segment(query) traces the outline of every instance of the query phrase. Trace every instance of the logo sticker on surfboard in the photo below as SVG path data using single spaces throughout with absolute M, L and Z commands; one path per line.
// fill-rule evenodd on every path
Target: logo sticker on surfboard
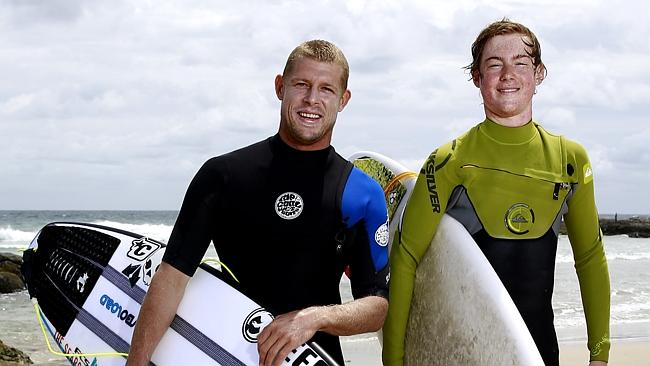
M 276 199 L 275 204 L 275 210 L 278 215 L 282 218 L 288 220 L 292 220 L 300 216 L 302 212 L 304 207 L 304 203 L 302 197 L 296 193 L 292 192 L 287 192 L 282 194 Z
M 246 318 L 242 326 L 242 333 L 245 340 L 251 343 L 256 343 L 258 335 L 259 335 L 266 325 L 270 324 L 274 318 L 272 314 L 262 308 L 258 308 L 249 314 Z
M 138 261 L 142 261 L 148 258 L 156 251 L 161 248 L 161 245 L 153 241 L 146 237 L 141 237 L 143 238 L 133 240 L 130 248 L 127 254 L 128 257 Z

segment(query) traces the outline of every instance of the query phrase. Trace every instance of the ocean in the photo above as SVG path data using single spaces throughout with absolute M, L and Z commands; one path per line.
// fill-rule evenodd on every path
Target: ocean
M 611 335 L 613 339 L 650 339 L 650 253 L 650 239 L 630 238 L 624 235 L 604 237 L 611 280 Z M 41 227 L 50 222 L 60 221 L 87 222 L 120 228 L 166 242 L 170 234 L 178 211 L 0 211 L 0 252 L 18 253 L 27 246 Z M 27 293 L 23 292 L 0 295 L 0 339 L 5 343 L 27 352 L 37 365 L 69 365 L 63 357 L 51 355 L 48 351 Z M 553 303 L 555 314 L 555 323 L 559 340 L 563 342 L 585 341 L 586 331 L 578 284 L 574 268 L 570 245 L 567 236 L 560 236 L 556 263 L 556 276 Z M 346 280 L 342 280 L 341 285 L 344 301 L 351 299 L 349 285 Z M 620 219 L 628 216 L 619 215 Z

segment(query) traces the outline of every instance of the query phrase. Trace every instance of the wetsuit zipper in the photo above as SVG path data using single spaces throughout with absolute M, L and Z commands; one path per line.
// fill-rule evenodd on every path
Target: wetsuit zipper
M 549 183 L 554 184 L 553 200 L 558 200 L 560 190 L 568 190 L 571 186 L 569 182 L 557 182 L 546 179 L 541 178 L 523 174 L 514 173 L 507 170 L 495 168 L 489 168 L 483 167 L 473 164 L 466 164 L 461 166 L 461 169 L 472 168 L 494 171 L 508 174 L 516 176 L 545 182 Z

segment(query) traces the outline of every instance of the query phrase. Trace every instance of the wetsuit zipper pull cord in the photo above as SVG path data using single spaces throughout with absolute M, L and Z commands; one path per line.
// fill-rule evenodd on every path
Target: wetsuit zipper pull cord
M 559 191 L 562 185 L 561 183 L 555 183 L 553 194 L 553 200 L 558 200 L 559 196 Z

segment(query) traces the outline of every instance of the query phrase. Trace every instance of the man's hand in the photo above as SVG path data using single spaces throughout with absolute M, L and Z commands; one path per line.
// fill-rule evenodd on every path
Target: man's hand
M 358 334 L 376 331 L 382 328 L 388 306 L 388 302 L 385 298 L 377 296 L 368 296 L 341 305 L 317 306 L 291 312 L 279 316 L 265 328 L 258 337 L 258 350 L 260 357 L 260 366 L 279 366 L 287 355 L 294 349 L 310 340 L 318 330 L 337 336 Z
M 603 361 L 590 361 L 589 366 L 607 366 L 607 362 Z
M 258 337 L 259 362 L 260 366 L 279 366 L 287 355 L 294 349 L 303 344 L 313 337 L 316 332 L 323 326 L 323 320 L 320 314 L 322 311 L 323 307 L 311 307 L 305 309 L 293 311 L 276 317 L 270 324 L 265 327 Z

